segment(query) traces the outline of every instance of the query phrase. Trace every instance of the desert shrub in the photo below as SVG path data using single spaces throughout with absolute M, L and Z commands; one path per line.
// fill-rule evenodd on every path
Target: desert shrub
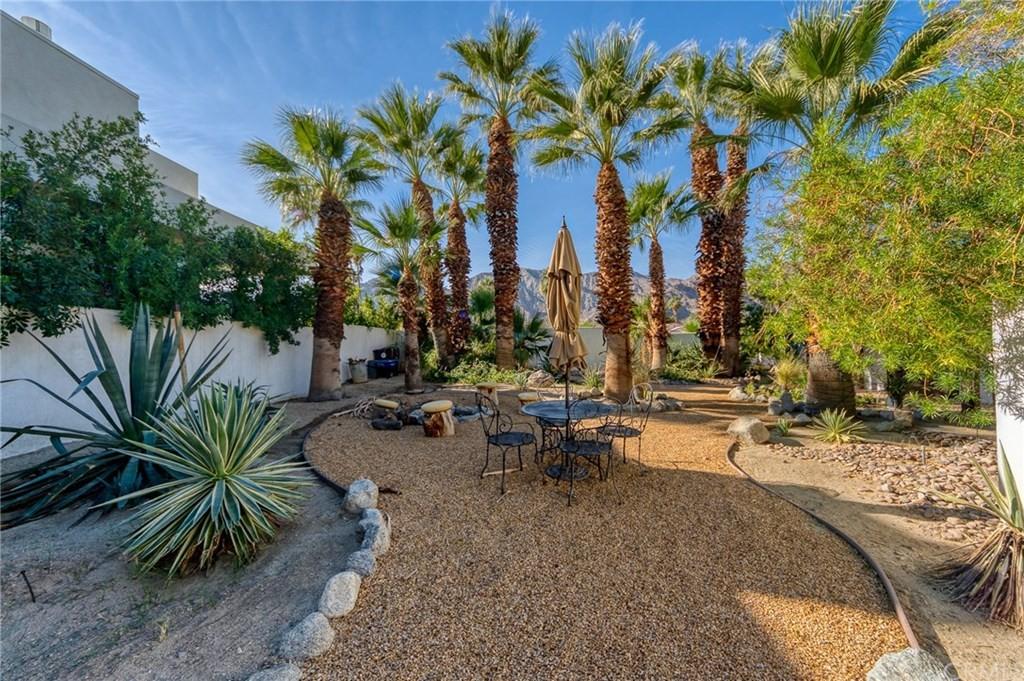
M 493 382 L 514 385 L 516 381 L 516 371 L 509 369 L 503 369 L 490 362 L 470 359 L 457 364 L 445 374 L 445 379 L 451 383 L 473 385 L 484 382 Z
M 792 426 L 792 422 L 788 419 L 784 418 L 780 418 L 775 425 L 775 429 L 780 435 L 784 437 L 788 435 Z
M 798 359 L 791 357 L 787 357 L 778 361 L 773 368 L 773 374 L 775 383 L 784 391 L 799 387 L 806 383 L 807 367 L 803 362 Z
M 814 428 L 818 431 L 815 435 L 816 439 L 834 444 L 843 444 L 862 440 L 865 432 L 864 426 L 840 409 L 827 409 L 813 419 Z
M 963 559 L 949 563 L 940 570 L 940 576 L 948 582 L 954 597 L 971 610 L 982 608 L 987 610 L 991 619 L 1003 622 L 1014 628 L 1024 627 L 1024 498 L 1006 459 L 1005 453 L 1000 446 L 1000 460 L 1003 477 L 1000 484 L 991 479 L 982 466 L 976 465 L 986 484 L 986 491 L 971 488 L 981 503 L 973 503 L 954 496 L 938 494 L 943 500 L 977 510 L 997 518 L 1000 522 L 998 527 Z
M 712 359 L 707 359 L 698 344 L 670 344 L 665 366 L 661 372 L 664 377 L 673 380 L 682 380 L 696 382 L 707 381 L 718 375 L 722 370 L 721 364 Z
M 584 371 L 583 376 L 583 385 L 587 388 L 593 390 L 600 390 L 604 384 L 604 378 L 603 371 L 595 368 L 591 368 Z
M 278 525 L 296 514 L 296 504 L 303 496 L 301 488 L 311 482 L 299 473 L 305 466 L 286 459 L 270 462 L 259 461 L 288 431 L 282 410 L 268 417 L 268 399 L 251 385 L 216 384 L 198 394 L 194 403 L 154 424 L 158 443 L 136 442 L 132 458 L 171 471 L 174 479 L 106 502 L 112 504 L 145 498 L 131 519 L 136 526 L 125 542 L 125 553 L 146 572 L 160 566 L 172 576 L 209 568 L 222 555 L 233 555 L 238 565 L 253 560 L 260 547 L 274 538 Z
M 51 425 L 0 428 L 4 432 L 15 433 L 5 444 L 25 435 L 47 436 L 59 455 L 39 464 L 0 477 L 0 501 L 5 527 L 35 520 L 87 501 L 102 502 L 167 480 L 167 471 L 159 466 L 131 456 L 144 443 L 156 443 L 156 426 L 160 420 L 176 412 L 210 377 L 226 359 L 226 334 L 206 357 L 192 366 L 191 376 L 176 396 L 173 392 L 178 378 L 176 355 L 177 335 L 171 324 L 152 326 L 148 307 L 140 305 L 132 329 L 127 374 L 122 374 L 95 319 L 90 318 L 81 324 L 85 343 L 95 361 L 95 369 L 79 376 L 44 342 L 33 336 L 78 386 L 68 399 L 31 379 L 7 379 L 3 383 L 22 381 L 30 383 L 69 410 L 90 421 L 90 430 Z M 92 416 L 72 403 L 71 399 L 82 392 L 96 408 L 98 416 Z M 128 393 L 124 389 L 123 377 L 127 379 Z

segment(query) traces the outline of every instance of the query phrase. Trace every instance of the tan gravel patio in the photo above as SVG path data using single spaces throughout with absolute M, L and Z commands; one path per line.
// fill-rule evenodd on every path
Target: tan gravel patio
M 701 386 L 664 390 L 686 404 L 684 411 L 653 415 L 644 442 L 645 473 L 633 462 L 614 470 L 622 502 L 609 483 L 589 480 L 578 486 L 577 502 L 567 509 L 564 490 L 540 475 L 529 456 L 526 472 L 510 475 L 509 494 L 500 498 L 496 477 L 478 478 L 484 455 L 480 423 L 459 424 L 456 437 L 430 441 L 418 427 L 391 433 L 372 431 L 367 421 L 348 417 L 331 418 L 311 436 L 306 449 L 313 464 L 343 485 L 362 475 L 402 493 L 382 496 L 381 507 L 394 518 L 394 546 L 363 590 L 355 612 L 333 623 L 338 635 L 333 650 L 307 668 L 308 679 L 391 678 L 401 679 L 486 678 L 861 679 L 879 656 L 907 645 L 876 577 L 853 551 L 800 512 L 736 476 L 725 464 L 727 422 L 739 412 L 761 410 L 724 401 L 726 388 Z M 471 391 L 446 391 L 431 395 L 470 405 Z M 516 411 L 514 398 L 502 395 L 502 408 Z

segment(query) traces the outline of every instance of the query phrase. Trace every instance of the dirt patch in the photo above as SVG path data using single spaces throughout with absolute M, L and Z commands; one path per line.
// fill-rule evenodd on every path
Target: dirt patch
M 84 510 L 74 510 L 2 532 L 2 677 L 22 680 L 67 678 L 76 680 L 243 679 L 261 667 L 273 653 L 280 632 L 315 609 L 325 581 L 342 568 L 346 555 L 357 548 L 356 522 L 341 513 L 338 495 L 321 483 L 315 483 L 298 516 L 254 562 L 237 570 L 229 560 L 220 562 L 211 573 L 168 581 L 161 575 L 137 576 L 120 554 L 119 546 L 128 529 L 120 523 L 129 515 L 124 512 L 92 517 L 75 526 Z M 350 403 L 290 403 L 285 410 L 299 424 L 311 422 Z M 299 451 L 302 428 L 274 448 L 279 455 Z M 22 570 L 31 583 L 37 600 L 33 604 Z
M 571 509 L 566 506 L 565 490 L 540 474 L 528 453 L 525 471 L 510 475 L 510 493 L 500 497 L 496 477 L 479 478 L 484 459 L 483 432 L 478 423 L 459 424 L 455 438 L 428 441 L 417 427 L 386 433 L 371 430 L 367 421 L 345 417 L 327 420 L 310 438 L 309 457 L 324 472 L 342 482 L 364 475 L 402 494 L 382 497 L 382 507 L 395 519 L 394 549 L 355 612 L 334 624 L 341 642 L 306 671 L 309 678 L 628 678 L 861 679 L 881 654 L 907 645 L 878 581 L 864 563 L 846 544 L 795 509 L 739 477 L 725 465 L 726 427 L 731 418 L 760 408 L 725 402 L 726 387 L 674 388 L 665 389 L 684 403 L 684 411 L 653 415 L 643 442 L 643 470 L 634 461 L 616 467 L 611 482 L 584 480 Z M 442 397 L 470 405 L 472 393 L 448 390 Z M 502 409 L 515 414 L 516 402 L 503 394 Z
M 935 506 L 927 516 L 914 506 L 893 505 L 879 501 L 878 481 L 850 473 L 839 461 L 823 462 L 811 457 L 796 457 L 787 454 L 786 450 L 761 446 L 740 450 L 736 456 L 737 463 L 759 481 L 817 514 L 852 536 L 879 561 L 894 584 L 922 645 L 944 660 L 951 662 L 965 681 L 988 681 L 1024 678 L 1024 637 L 1005 626 L 994 624 L 950 601 L 930 575 L 939 564 L 953 556 L 962 544 L 944 539 L 939 528 L 948 527 L 947 517 L 960 519 L 957 510 Z M 821 446 L 807 440 L 807 446 Z

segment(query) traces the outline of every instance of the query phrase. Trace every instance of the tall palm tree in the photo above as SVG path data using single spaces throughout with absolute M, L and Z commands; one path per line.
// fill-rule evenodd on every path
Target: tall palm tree
M 673 73 L 676 100 L 672 115 L 676 116 L 680 124 L 690 129 L 689 149 L 691 164 L 691 183 L 694 196 L 700 203 L 701 234 L 698 242 L 696 268 L 698 279 L 698 293 L 697 310 L 700 325 L 698 334 L 706 357 L 721 359 L 723 310 L 725 215 L 718 201 L 725 182 L 719 167 L 717 138 L 710 126 L 710 120 L 720 109 L 721 93 L 716 77 L 725 60 L 721 50 L 710 56 L 691 46 L 685 53 Z
M 313 400 L 337 399 L 342 391 L 341 345 L 344 335 L 344 310 L 350 287 L 351 229 L 352 214 L 360 192 L 379 185 L 382 169 L 368 146 L 359 141 L 352 127 L 333 112 L 310 112 L 284 108 L 277 117 L 282 139 L 278 147 L 260 139 L 245 144 L 241 160 L 259 177 L 261 193 L 268 199 L 280 203 L 287 222 L 296 225 L 316 221 L 314 236 L 315 256 L 313 279 L 317 293 L 313 332 L 313 348 L 308 399 Z
M 428 230 L 424 230 L 418 212 L 408 199 L 403 199 L 378 209 L 375 219 L 359 218 L 356 223 L 364 238 L 355 248 L 373 257 L 385 268 L 396 268 L 401 272 L 397 286 L 397 297 L 403 320 L 404 342 L 405 386 L 407 390 L 419 390 L 422 386 L 419 345 L 419 308 L 420 284 L 417 278 L 417 272 L 429 271 L 430 260 L 437 257 L 438 251 L 437 246 L 444 229 L 435 223 Z
M 485 208 L 496 297 L 496 362 L 500 367 L 514 367 L 514 344 L 513 317 L 521 275 L 517 261 L 517 225 L 518 179 L 516 167 L 516 142 L 517 128 L 536 114 L 536 105 L 528 85 L 533 81 L 547 79 L 557 74 L 557 67 L 552 61 L 536 67 L 534 63 L 535 46 L 540 34 L 539 25 L 528 19 L 516 20 L 510 12 L 492 16 L 481 39 L 467 36 L 450 42 L 448 46 L 455 54 L 463 75 L 449 70 L 438 75 L 446 83 L 448 91 L 459 98 L 464 109 L 466 122 L 478 120 L 486 123 L 489 153 L 487 162 Z
M 837 140 L 872 134 L 875 122 L 933 74 L 942 58 L 939 48 L 960 25 L 960 15 L 955 10 L 929 15 L 921 27 L 899 42 L 892 16 L 896 0 L 862 0 L 850 7 L 840 2 L 802 5 L 775 39 L 774 56 L 749 69 L 728 74 L 725 85 L 741 105 L 753 112 L 754 120 L 779 139 L 791 145 L 798 160 L 812 153 L 818 140 Z M 824 408 L 836 407 L 855 410 L 853 377 L 840 369 L 819 344 L 815 321 L 811 319 L 808 343 L 808 401 Z
M 477 143 L 467 144 L 464 135 L 460 135 L 445 151 L 438 162 L 437 173 L 443 184 L 442 190 L 447 201 L 447 246 L 445 259 L 451 290 L 451 312 L 448 329 L 450 347 L 453 354 L 458 355 L 464 351 L 469 340 L 471 325 L 468 308 L 469 293 L 470 254 L 466 236 L 467 213 L 472 216 L 478 211 L 477 199 L 483 193 L 485 176 L 483 148 Z
M 663 367 L 667 353 L 669 336 L 666 321 L 664 255 L 660 240 L 661 236 L 669 231 L 682 229 L 692 217 L 698 214 L 697 205 L 685 184 L 673 189 L 669 172 L 664 172 L 649 179 L 641 179 L 636 182 L 629 198 L 628 212 L 633 241 L 642 248 L 648 246 L 650 288 L 649 303 L 646 307 L 647 319 L 645 327 L 645 338 L 649 351 L 651 369 L 657 371 Z
M 365 124 L 364 138 L 384 159 L 392 172 L 410 184 L 413 204 L 425 239 L 436 227 L 431 189 L 426 180 L 447 148 L 459 134 L 458 128 L 440 120 L 438 115 L 443 102 L 441 98 L 431 95 L 422 96 L 408 92 L 401 84 L 397 83 L 387 89 L 373 106 L 363 107 L 359 112 Z M 444 366 L 450 365 L 448 334 L 447 330 L 448 314 L 439 256 L 435 253 L 424 259 L 425 268 L 420 275 L 424 284 L 429 326 L 440 364 Z M 426 247 L 438 250 L 439 244 L 428 241 Z
M 636 24 L 627 29 L 614 25 L 595 38 L 578 32 L 570 38 L 567 51 L 573 68 L 571 86 L 548 80 L 535 82 L 533 89 L 551 108 L 542 122 L 530 130 L 528 136 L 541 142 L 533 158 L 536 165 L 577 164 L 593 159 L 599 166 L 594 197 L 597 209 L 598 321 L 604 328 L 607 348 L 605 371 L 605 394 L 622 401 L 632 390 L 631 356 L 629 331 L 632 314 L 632 271 L 630 261 L 630 229 L 627 200 L 616 164 L 636 168 L 649 146 L 678 132 L 674 120 L 652 125 L 650 118 L 657 99 L 662 92 L 675 58 L 662 58 L 653 44 L 641 45 L 642 32 Z

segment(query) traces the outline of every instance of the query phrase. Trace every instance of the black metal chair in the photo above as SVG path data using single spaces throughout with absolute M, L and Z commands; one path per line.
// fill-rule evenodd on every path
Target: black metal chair
M 652 387 L 648 382 L 635 385 L 627 401 L 620 407 L 617 417 L 602 427 L 604 434 L 613 440 L 622 439 L 623 463 L 627 462 L 626 441 L 634 438 L 638 440 L 637 456 L 637 463 L 642 465 L 642 437 L 648 421 L 655 393 Z
M 506 460 L 508 452 L 516 448 L 519 465 L 518 470 L 523 471 L 522 446 L 534 445 L 535 452 L 535 462 L 538 458 L 537 438 L 532 424 L 515 424 L 509 415 L 501 413 L 496 402 L 486 395 L 477 392 L 476 397 L 476 405 L 480 413 L 480 420 L 486 437 L 486 448 L 485 461 L 481 474 L 481 478 L 493 473 L 497 475 L 498 471 L 488 471 L 490 451 L 491 447 L 497 447 L 501 452 L 502 467 L 500 472 L 501 476 L 501 494 L 506 492 Z M 518 425 L 529 427 L 530 432 L 513 429 Z
M 599 421 L 588 426 L 583 425 L 587 413 L 586 404 L 591 400 L 579 399 L 571 402 L 569 413 L 583 418 L 570 427 L 569 437 L 561 439 L 559 449 L 563 455 L 563 477 L 569 477 L 568 505 L 571 506 L 579 461 L 581 459 L 597 467 L 599 480 L 606 480 L 610 474 L 612 463 L 612 438 L 606 434 L 606 428 L 610 423 L 609 416 L 599 417 Z M 608 464 L 603 468 L 601 461 L 606 458 Z

